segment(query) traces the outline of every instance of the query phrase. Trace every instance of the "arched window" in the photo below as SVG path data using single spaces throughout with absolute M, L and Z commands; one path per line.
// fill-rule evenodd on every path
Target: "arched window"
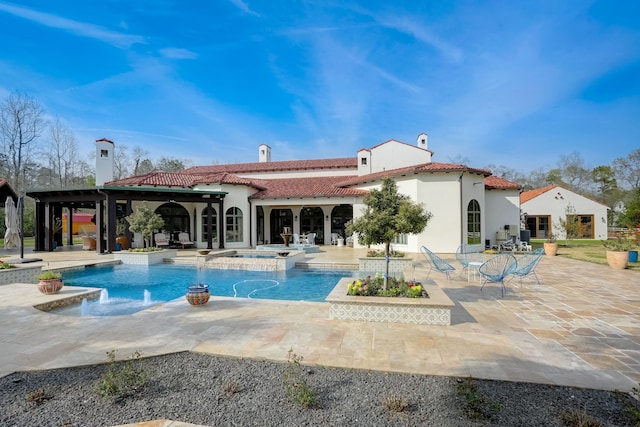
M 166 203 L 158 207 L 154 212 L 161 216 L 164 222 L 163 230 L 166 230 L 170 235 L 172 239 L 177 240 L 177 234 L 180 232 L 186 232 L 190 233 L 190 219 L 188 211 L 180 204 L 171 202 L 172 203 Z
M 479 244 L 481 241 L 481 215 L 480 206 L 477 200 L 474 199 L 469 202 L 467 212 L 467 244 Z
M 243 242 L 243 215 L 242 210 L 236 207 L 233 207 L 226 210 L 226 242 Z
M 207 213 L 208 208 L 205 207 L 202 211 L 201 216 L 202 222 L 201 220 L 202 225 L 201 242 L 207 242 L 208 218 L 208 211 Z M 211 211 L 212 218 L 211 216 L 212 226 L 212 241 L 217 241 L 217 213 L 215 209 L 211 206 Z

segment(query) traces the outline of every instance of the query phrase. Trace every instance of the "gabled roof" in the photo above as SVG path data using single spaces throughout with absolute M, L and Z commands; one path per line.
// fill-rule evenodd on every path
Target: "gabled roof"
M 152 172 L 147 174 L 126 178 L 105 183 L 105 185 L 112 186 L 149 186 L 182 187 L 187 188 L 202 184 L 232 184 L 252 186 L 261 189 L 262 187 L 256 186 L 251 179 L 242 178 L 226 172 L 214 173 L 187 174 L 182 172 Z
M 358 160 L 354 157 L 348 158 L 319 159 L 315 160 L 296 160 L 229 164 L 220 165 L 196 166 L 187 169 L 181 172 L 186 174 L 197 173 L 217 173 L 221 172 L 236 173 L 269 172 L 320 169 L 356 169 Z
M 580 194 L 556 184 L 551 185 L 540 188 L 527 191 L 520 194 L 520 203 L 522 204 L 531 200 L 545 193 L 555 189 L 560 189 L 560 190 L 569 192 L 603 206 L 609 209 L 609 206 L 601 202 Z
M 360 176 L 350 177 L 340 183 L 341 186 L 351 186 L 368 182 L 374 182 L 386 177 L 397 177 L 412 174 L 445 172 L 462 172 L 477 173 L 486 177 L 491 175 L 490 171 L 486 169 L 471 168 L 465 165 L 451 164 L 436 162 L 430 162 L 422 164 L 416 165 L 369 174 Z
M 485 178 L 485 188 L 490 190 L 493 189 L 501 189 L 505 190 L 510 189 L 518 190 L 522 189 L 522 186 L 516 183 L 507 180 L 503 178 L 491 175 Z
M 300 198 L 315 197 L 349 197 L 366 195 L 368 191 L 349 188 L 345 188 L 337 185 L 345 180 L 346 176 L 338 177 L 320 177 L 259 180 L 259 184 L 264 187 L 264 189 L 252 195 L 250 199 Z
M 560 187 L 556 184 L 555 184 L 544 187 L 523 192 L 520 196 L 520 202 L 521 204 L 526 202 L 547 192 L 548 191 L 552 190 L 555 188 Z
M 409 144 L 404 142 L 393 139 L 388 140 L 380 143 L 372 147 L 368 148 L 362 148 L 358 150 L 358 152 L 365 151 L 371 151 L 380 146 L 393 142 L 404 145 L 421 150 L 429 152 L 432 154 L 435 153 L 431 150 L 427 149 L 425 149 L 416 145 Z

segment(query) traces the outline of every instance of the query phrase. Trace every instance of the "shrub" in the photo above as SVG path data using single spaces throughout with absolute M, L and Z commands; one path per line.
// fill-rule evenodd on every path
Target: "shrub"
M 141 390 L 150 374 L 145 370 L 141 360 L 142 353 L 135 351 L 128 360 L 119 366 L 115 361 L 115 349 L 107 353 L 109 367 L 107 372 L 102 375 L 97 385 L 97 391 L 100 396 L 104 398 L 116 397 L 120 398 L 135 394 Z
M 297 404 L 309 408 L 315 408 L 319 407 L 319 393 L 307 383 L 303 376 L 302 366 L 300 363 L 304 357 L 296 355 L 291 348 L 288 352 L 287 362 L 287 366 L 284 372 L 283 377 L 286 395 Z
M 27 396 L 27 400 L 33 404 L 37 406 L 38 406 L 44 403 L 44 401 L 48 400 L 52 398 L 52 396 L 48 394 L 45 390 L 41 388 L 29 393 Z
M 388 412 L 401 413 L 405 411 L 409 408 L 409 402 L 405 398 L 397 396 L 390 396 L 384 399 L 384 405 Z

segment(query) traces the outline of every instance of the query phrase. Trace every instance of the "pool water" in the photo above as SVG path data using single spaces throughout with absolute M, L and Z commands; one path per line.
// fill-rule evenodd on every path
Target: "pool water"
M 199 283 L 208 284 L 212 296 L 308 301 L 323 301 L 342 277 L 351 277 L 356 273 L 352 270 L 335 271 L 290 269 L 286 271 L 264 271 L 224 270 L 172 265 L 145 266 L 131 265 L 119 265 L 105 267 L 94 267 L 76 271 L 64 272 L 63 277 L 66 286 L 81 286 L 107 289 L 108 301 L 92 301 L 82 307 L 65 308 L 58 310 L 59 314 L 113 315 L 131 313 L 184 296 L 189 285 Z M 101 303 L 102 307 L 92 307 Z

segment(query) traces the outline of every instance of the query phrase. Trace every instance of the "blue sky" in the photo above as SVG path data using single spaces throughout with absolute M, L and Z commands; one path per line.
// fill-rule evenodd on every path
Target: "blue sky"
M 413 144 L 419 132 L 427 132 L 435 161 L 449 162 L 466 157 L 470 166 L 503 165 L 522 170 L 555 167 L 560 156 L 578 151 L 589 168 L 608 163 L 640 147 L 640 1 L 373 1 L 262 1 L 240 0 L 192 1 L 149 0 L 0 2 L 0 98 L 18 89 L 41 101 L 50 115 L 58 115 L 75 134 L 84 152 L 92 151 L 94 140 L 105 137 L 130 148 L 141 145 L 155 159 L 166 156 L 191 160 L 195 164 L 257 161 L 260 142 L 272 146 L 272 160 L 355 156 L 358 149 L 370 147 L 391 138 Z

